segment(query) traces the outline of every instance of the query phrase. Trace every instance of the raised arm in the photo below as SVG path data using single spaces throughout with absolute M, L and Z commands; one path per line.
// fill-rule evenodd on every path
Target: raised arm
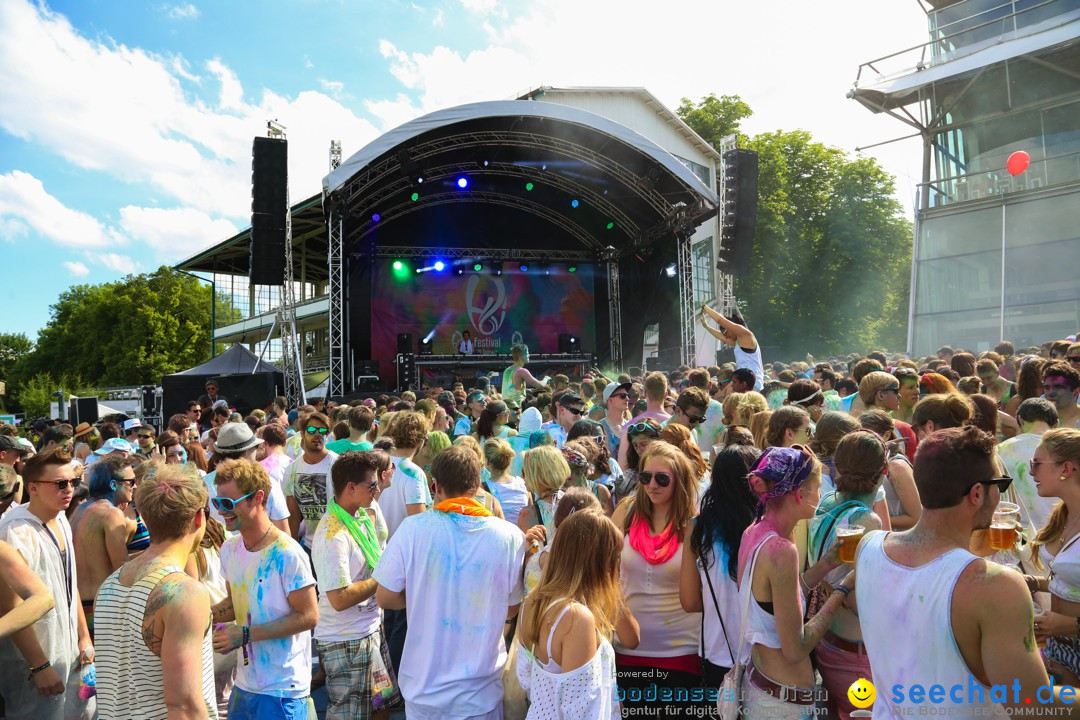
M 714 336 L 730 345 L 738 345 L 743 351 L 752 352 L 758 348 L 756 336 L 746 327 L 730 321 L 717 311 L 711 308 L 706 304 L 702 304 L 702 323 Z M 718 327 L 716 332 L 707 323 L 707 319 L 713 320 Z

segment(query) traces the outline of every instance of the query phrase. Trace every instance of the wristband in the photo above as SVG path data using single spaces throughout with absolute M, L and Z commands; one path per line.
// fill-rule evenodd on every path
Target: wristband
M 833 590 L 843 593 L 846 599 L 850 594 L 850 589 L 843 585 L 837 585 L 833 587 Z
M 29 673 L 28 680 L 32 680 L 35 675 L 44 670 L 50 668 L 52 664 L 51 661 L 47 661 L 40 666 L 33 668 L 31 668 Z

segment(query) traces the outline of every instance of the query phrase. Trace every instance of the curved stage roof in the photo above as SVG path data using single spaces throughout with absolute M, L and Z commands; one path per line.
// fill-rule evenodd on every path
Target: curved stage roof
M 601 116 L 569 106 L 546 102 L 512 100 L 469 104 L 434 112 L 391 130 L 359 150 L 323 180 L 324 204 L 344 210 L 346 244 L 369 240 L 378 246 L 585 249 L 600 251 L 611 246 L 624 255 L 680 231 L 687 232 L 717 213 L 718 196 L 679 160 L 637 132 Z

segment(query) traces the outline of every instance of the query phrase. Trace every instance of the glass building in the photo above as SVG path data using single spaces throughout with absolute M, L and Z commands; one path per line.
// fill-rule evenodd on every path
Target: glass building
M 945 343 L 983 352 L 1005 338 L 1020 348 L 1071 335 L 1080 329 L 1080 0 L 925 0 L 930 41 L 861 65 L 851 97 L 876 113 L 888 113 L 912 128 L 923 141 L 923 175 L 918 192 L 908 350 L 916 354 L 929 354 Z M 1015 177 L 1006 170 L 1008 158 L 1019 150 L 1029 155 L 1030 165 Z

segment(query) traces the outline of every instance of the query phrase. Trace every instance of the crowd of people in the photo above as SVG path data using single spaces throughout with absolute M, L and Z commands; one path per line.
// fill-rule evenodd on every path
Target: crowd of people
M 489 377 L 348 402 L 316 401 L 291 409 L 282 397 L 242 417 L 209 381 L 206 394 L 156 428 L 137 419 L 73 426 L 58 422 L 0 429 L 0 690 L 7 718 L 313 718 L 312 689 L 326 686 L 327 718 L 385 718 L 402 706 L 407 718 L 601 718 L 661 714 L 700 717 L 716 711 L 726 679 L 745 717 L 851 717 L 868 705 L 848 691 L 861 678 L 877 685 L 874 718 L 894 717 L 924 703 L 925 687 L 942 715 L 961 708 L 996 715 L 1026 707 L 1069 709 L 1080 668 L 1080 343 L 1062 340 L 1018 352 L 1006 341 L 979 355 L 943 346 L 932 358 L 882 353 L 763 365 L 757 339 L 743 321 L 703 307 L 701 323 L 734 351 L 733 363 L 643 374 L 534 377 L 522 345 L 496 387 Z

